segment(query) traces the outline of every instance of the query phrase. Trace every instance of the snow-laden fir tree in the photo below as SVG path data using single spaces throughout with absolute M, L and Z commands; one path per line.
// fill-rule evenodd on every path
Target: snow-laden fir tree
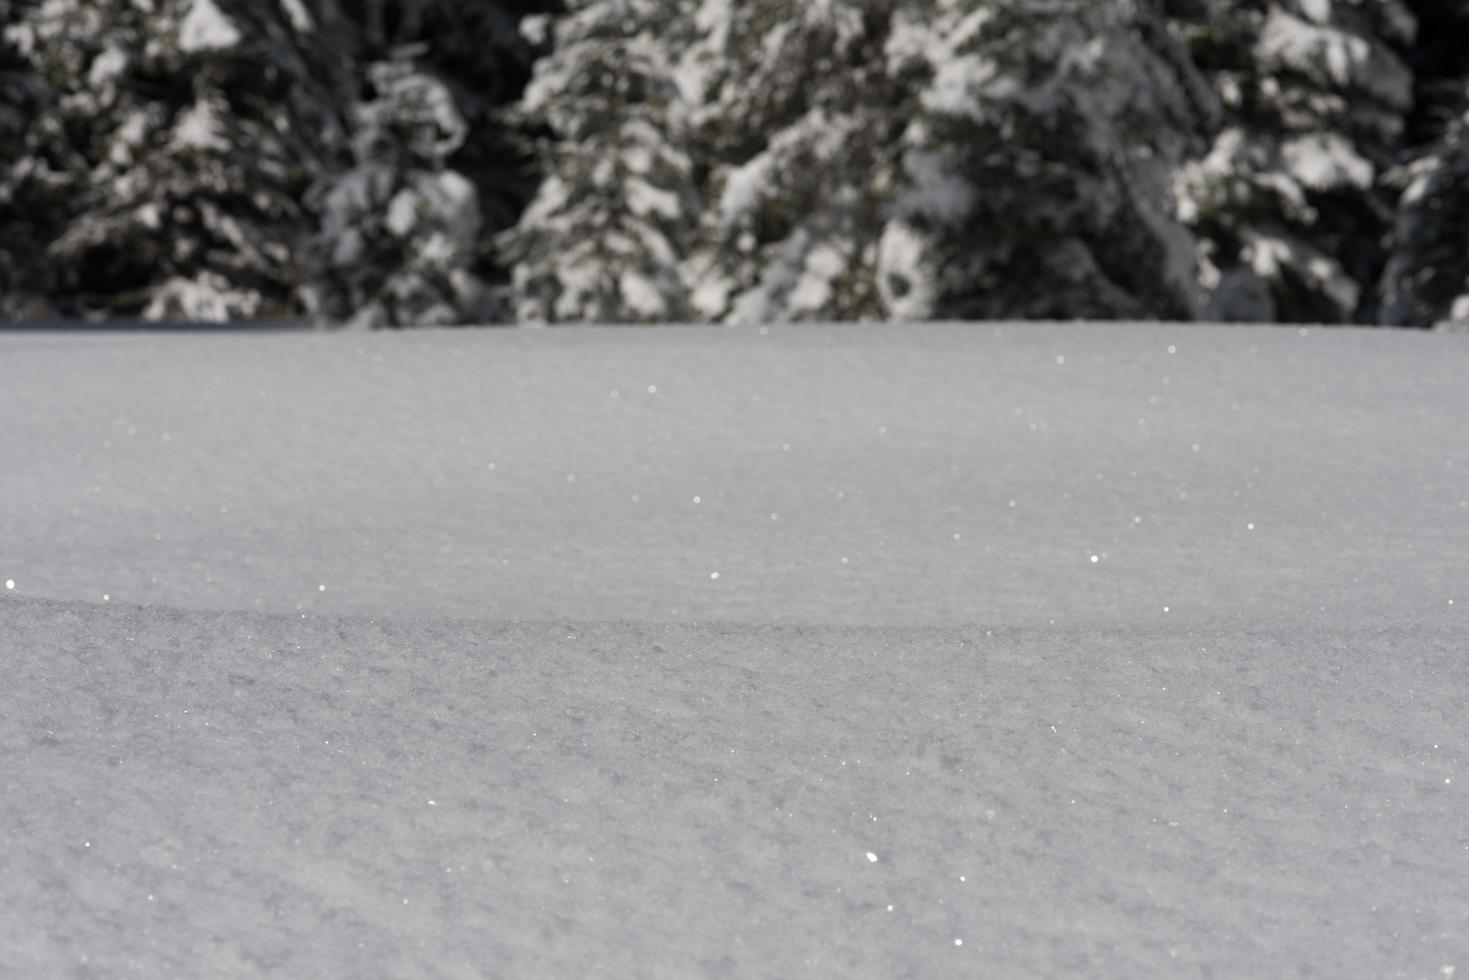
M 519 322 L 683 320 L 689 316 L 689 300 L 678 266 L 692 246 L 699 221 L 699 204 L 687 114 L 675 77 L 678 48 L 688 35 L 690 2 L 686 0 L 582 0 L 555 25 L 555 52 L 538 64 L 518 112 L 523 125 L 543 127 L 548 137 L 540 143 L 543 181 L 517 226 L 502 238 L 504 259 L 513 265 L 513 312 Z
M 26 130 L 24 148 L 4 175 L 8 194 L 49 212 L 44 251 L 52 301 L 64 313 L 212 320 L 280 314 L 292 311 L 299 270 L 295 254 L 310 228 L 299 199 L 336 138 L 332 105 L 330 45 L 312 45 L 310 17 L 297 0 L 258 4 L 218 0 L 162 0 L 154 4 L 49 0 L 16 6 L 5 34 L 45 94 Z
M 1391 221 L 1391 191 L 1382 185 L 1413 99 L 1413 77 L 1401 57 L 1415 36 L 1416 20 L 1402 0 L 1196 0 L 1174 4 L 1174 23 L 1225 105 L 1227 121 L 1207 155 L 1182 169 L 1176 178 L 1181 216 L 1198 237 L 1201 279 L 1211 294 L 1208 316 L 1229 320 L 1344 322 L 1372 316 L 1372 288 L 1385 260 L 1382 243 Z
M 320 223 L 309 250 L 305 291 L 309 311 L 321 320 L 365 327 L 397 325 L 446 325 L 487 318 L 485 284 L 474 274 L 482 219 L 475 183 L 444 164 L 465 142 L 468 126 L 444 83 L 413 64 L 414 48 L 369 67 L 373 96 L 355 107 L 352 131 L 353 166 L 319 181 L 307 201 Z
M 729 322 L 804 319 L 847 320 L 878 318 L 888 315 L 875 280 L 877 245 L 888 217 L 904 132 L 920 73 L 902 65 L 895 72 L 885 56 L 897 5 L 854 0 L 749 0 L 706 0 L 698 10 L 699 41 L 682 56 L 680 86 L 689 103 L 705 205 L 698 245 L 681 266 L 700 318 Z
M 904 143 L 901 178 L 879 249 L 877 281 L 889 312 L 902 317 L 1005 318 L 1191 318 L 1199 309 L 1191 239 L 1174 218 L 1168 179 L 1181 160 L 1204 143 L 1218 112 L 1213 97 L 1151 4 L 1053 0 L 998 2 L 942 0 L 916 18 L 902 7 L 887 57 L 923 79 Z
M 528 76 L 531 47 L 516 30 L 519 14 L 492 0 L 0 0 L 7 54 L 0 54 L 0 129 L 21 134 L 0 149 L 0 200 L 8 201 L 0 268 L 11 283 L 3 288 L 11 307 L 32 289 L 65 314 L 204 320 L 297 315 L 305 308 L 325 319 L 376 323 L 463 322 L 485 316 L 485 280 L 495 278 L 484 245 L 489 233 L 510 223 L 530 191 L 523 163 L 493 116 Z M 528 0 L 516 9 L 545 6 Z
M 1412 0 L 1413 11 L 1420 21 L 1420 38 L 1411 55 L 1417 100 L 1410 123 L 1404 164 L 1390 175 L 1391 182 L 1403 185 L 1381 289 L 1379 323 L 1469 330 L 1469 42 L 1469 3 L 1464 0 Z
M 852 318 L 881 314 L 870 270 L 884 213 L 873 195 L 890 166 L 903 121 L 881 51 L 889 13 L 857 0 L 747 0 L 582 0 L 556 27 L 556 51 L 538 66 L 523 106 L 525 120 L 544 127 L 544 184 L 505 245 L 516 266 L 515 291 L 518 318 L 531 321 L 762 320 L 799 317 Z
M 480 200 L 481 218 L 487 236 L 512 225 L 534 191 L 537 181 L 522 150 L 515 143 L 503 117 L 505 107 L 519 100 L 537 55 L 543 52 L 546 12 L 557 7 L 556 0 L 411 0 L 416 18 L 401 31 L 402 42 L 425 45 L 426 53 L 419 61 L 446 84 L 468 128 L 465 138 L 446 164 L 475 182 Z M 497 268 L 491 273 L 498 278 L 505 271 Z M 396 0 L 406 7 L 409 0 Z
M 0 216 L 0 321 L 40 319 L 52 312 L 48 297 L 53 285 L 44 256 L 45 243 L 52 237 L 52 226 L 61 194 L 53 193 L 46 173 L 33 172 L 42 162 L 28 159 L 28 137 L 43 108 L 46 92 L 4 33 L 0 33 Z M 0 0 L 0 23 L 11 23 L 16 13 L 10 0 Z
M 558 51 L 537 69 L 525 110 L 553 133 L 546 183 L 510 238 L 519 310 L 531 319 L 699 319 L 721 321 L 961 316 L 1187 316 L 1196 308 L 1191 243 L 1171 215 L 1168 170 L 1208 132 L 1213 99 L 1150 6 L 1066 0 L 821 0 L 683 0 L 587 0 L 558 29 Z
M 524 21 L 554 5 L 543 0 L 0 0 L 0 316 L 87 315 L 213 319 L 310 313 L 321 321 L 381 325 L 488 321 L 762 320 L 960 317 L 1192 317 L 1342 321 L 1373 316 L 1419 326 L 1464 317 L 1465 113 L 1469 108 L 1469 5 L 1462 0 L 606 0 L 570 0 L 559 19 Z M 503 107 L 514 100 L 543 48 L 534 83 L 510 119 L 522 142 L 509 140 Z M 535 143 L 539 185 L 522 151 Z
M 1445 329 L 1469 330 L 1469 112 L 1448 126 L 1444 134 L 1418 158 L 1402 169 L 1409 182 L 1398 204 L 1389 261 L 1383 276 L 1381 322 L 1394 325 L 1434 326 Z
M 364 326 L 426 326 L 486 322 L 499 316 L 492 287 L 499 275 L 485 246 L 490 235 L 510 224 L 531 193 L 524 162 L 506 137 L 496 110 L 517 93 L 529 71 L 531 47 L 519 32 L 516 20 L 495 0 L 375 0 L 362 15 L 362 97 L 352 101 L 345 114 L 351 154 L 346 166 L 319 179 L 306 198 L 318 224 L 307 255 L 303 294 L 307 308 L 319 321 Z

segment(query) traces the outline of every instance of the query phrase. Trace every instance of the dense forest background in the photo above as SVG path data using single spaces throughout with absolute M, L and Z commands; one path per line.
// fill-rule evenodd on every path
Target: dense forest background
M 1469 0 L 386 0 L 0 0 L 0 318 L 295 319 L 369 327 L 511 322 L 711 322 L 960 318 L 1147 318 L 1469 327 Z

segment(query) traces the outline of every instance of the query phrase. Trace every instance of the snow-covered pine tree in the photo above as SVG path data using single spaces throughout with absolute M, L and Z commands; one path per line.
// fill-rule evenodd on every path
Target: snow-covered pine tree
M 372 96 L 356 106 L 352 123 L 353 166 L 318 181 L 307 201 L 320 222 L 308 252 L 304 293 L 309 311 L 322 322 L 357 326 L 446 325 L 487 318 L 485 286 L 472 270 L 476 263 L 481 225 L 478 193 L 472 181 L 446 166 L 447 159 L 464 144 L 468 127 L 445 83 L 414 64 L 422 47 L 398 49 L 397 56 L 369 66 Z
M 1412 103 L 1413 78 L 1401 55 L 1415 37 L 1415 18 L 1402 0 L 1198 0 L 1172 3 L 1173 22 L 1225 105 L 1227 122 L 1208 154 L 1182 169 L 1176 180 L 1181 216 L 1198 237 L 1201 280 L 1211 294 L 1208 316 L 1220 319 L 1301 322 L 1348 322 L 1372 317 L 1371 290 L 1385 259 L 1382 242 L 1391 222 L 1390 194 L 1381 185 Z
M 483 277 L 494 278 L 482 239 L 510 222 L 531 191 L 523 164 L 492 115 L 514 97 L 528 75 L 531 47 L 517 32 L 518 12 L 547 6 L 537 0 L 266 0 L 1 0 L 7 54 L 0 54 L 0 128 L 26 114 L 20 138 L 0 149 L 0 195 L 11 203 L 0 239 L 5 277 L 35 285 L 65 314 L 206 320 L 300 313 L 302 306 L 371 322 L 462 322 L 485 313 Z M 389 240 L 357 251 L 365 267 L 347 272 L 319 259 L 351 252 L 337 240 L 389 226 Z M 452 134 L 424 142 L 421 131 L 450 117 Z M 330 200 L 339 210 L 321 216 L 305 205 Z M 10 306 L 25 292 L 13 284 L 5 288 Z M 368 180 L 361 173 L 375 168 L 388 174 Z
M 544 179 L 517 226 L 501 237 L 502 255 L 513 267 L 513 303 L 516 320 L 529 323 L 685 320 L 690 314 L 689 298 L 679 270 L 680 259 L 689 252 L 698 223 L 699 205 L 685 109 L 676 78 L 676 62 L 690 25 L 688 0 L 579 0 L 555 26 L 554 52 L 538 63 L 517 115 L 520 125 L 545 134 L 538 146 Z
M 48 264 L 44 258 L 45 244 L 52 236 L 53 217 L 60 195 L 48 192 L 51 182 L 43 161 L 29 157 L 30 135 L 42 113 L 47 92 L 32 75 L 27 64 L 7 38 L 7 32 L 0 32 L 0 214 L 5 215 L 0 221 L 0 321 L 41 319 L 52 311 L 48 297 L 52 287 Z M 0 24 L 11 24 L 19 14 L 11 0 L 0 0 Z
M 684 54 L 679 77 L 691 108 L 692 129 L 706 201 L 698 247 L 682 265 L 696 309 L 703 319 L 737 322 L 807 319 L 846 320 L 881 318 L 887 313 L 875 280 L 876 256 L 919 73 L 906 66 L 891 72 L 885 52 L 897 4 L 855 0 L 746 0 L 707 0 L 698 11 L 699 41 Z
M 346 111 L 350 150 L 346 165 L 319 178 L 306 199 L 319 224 L 307 254 L 303 295 L 307 309 L 320 322 L 372 326 L 404 326 L 482 323 L 500 317 L 491 286 L 504 275 L 494 266 L 485 241 L 512 222 L 532 191 L 524 160 L 508 140 L 496 112 L 518 93 L 529 73 L 532 47 L 518 30 L 518 19 L 495 0 L 370 0 L 358 16 L 363 93 Z M 520 4 L 531 11 L 545 4 Z
M 1410 182 L 1398 203 L 1391 255 L 1383 276 L 1381 322 L 1388 324 L 1438 327 L 1442 329 L 1469 330 L 1469 115 L 1448 127 L 1448 131 L 1419 158 L 1404 168 Z
M 1392 172 L 1391 181 L 1405 185 L 1399 201 L 1388 261 L 1381 285 L 1380 323 L 1469 330 L 1469 43 L 1469 3 L 1464 0 L 1412 0 L 1411 6 L 1420 23 L 1420 38 L 1411 55 L 1418 100 L 1409 126 L 1405 164 Z
M 533 39 L 543 33 L 548 13 L 557 6 L 555 0 L 417 0 L 416 34 L 405 34 L 405 39 L 427 45 L 424 62 L 446 83 L 469 130 L 447 165 L 476 183 L 485 235 L 491 235 L 512 225 L 536 189 L 531 162 L 513 139 L 503 117 L 505 107 L 519 99 L 545 42 Z M 485 268 L 486 272 L 500 278 L 505 270 Z
M 65 313 L 209 320 L 277 314 L 292 311 L 298 272 L 294 251 L 309 229 L 298 200 L 334 139 L 328 44 L 311 51 L 309 15 L 297 0 L 261 5 L 232 0 L 171 0 L 154 4 L 49 0 L 19 5 L 5 33 L 46 95 L 39 113 L 29 124 L 22 158 L 7 169 L 11 193 L 45 206 L 56 226 L 47 229 L 52 301 Z
M 528 89 L 527 112 L 553 132 L 546 183 L 509 241 L 520 313 L 526 319 L 678 319 L 688 314 L 719 321 L 956 316 L 1187 316 L 1195 308 L 1191 242 L 1171 216 L 1167 171 L 1208 130 L 1212 97 L 1150 6 L 1067 0 L 821 0 L 683 0 L 586 0 L 558 30 L 559 48 Z
M 890 60 L 919 63 L 924 79 L 916 111 L 904 137 L 903 179 L 879 250 L 878 281 L 888 310 L 900 317 L 1010 318 L 1155 317 L 1188 319 L 1198 310 L 1191 238 L 1173 218 L 1168 179 L 1178 161 L 1204 143 L 1218 111 L 1208 90 L 1149 2 L 1100 4 L 1085 0 L 938 0 L 934 17 L 903 18 L 888 47 Z
M 573 0 L 515 121 L 537 139 L 545 179 L 537 189 L 499 114 L 528 78 L 534 44 L 520 30 L 523 14 L 548 10 L 548 0 L 0 0 L 0 317 L 94 314 L 207 319 L 314 311 L 322 320 L 385 324 L 466 322 L 501 316 L 493 297 L 514 262 L 513 311 L 522 320 L 764 319 L 971 316 L 1190 316 L 1193 253 L 1212 317 L 1342 321 L 1379 316 L 1421 326 L 1462 315 L 1466 80 L 1465 0 L 804 0 Z M 534 193 L 535 202 L 494 253 L 486 245 Z M 1166 183 L 1171 171 L 1177 214 L 1195 235 L 1194 249 L 1170 214 Z M 1217 129 L 1210 87 L 1221 96 L 1226 126 Z M 1202 133 L 1218 130 L 1208 153 L 1194 151 Z M 1427 28 L 1412 49 L 1415 15 Z

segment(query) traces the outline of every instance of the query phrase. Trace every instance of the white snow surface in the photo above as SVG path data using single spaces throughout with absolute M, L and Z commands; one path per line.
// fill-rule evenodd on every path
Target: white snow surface
M 1469 605 L 1469 336 L 1327 329 L 986 324 L 312 334 L 0 334 L 0 574 L 1 738 L 0 976 L 80 976 L 1305 976 L 1441 977 L 1469 969 L 1469 837 L 1466 610 Z
M 185 52 L 194 52 L 227 49 L 241 42 L 242 35 L 231 19 L 211 0 L 194 0 L 181 23 L 179 30 L 179 48 Z

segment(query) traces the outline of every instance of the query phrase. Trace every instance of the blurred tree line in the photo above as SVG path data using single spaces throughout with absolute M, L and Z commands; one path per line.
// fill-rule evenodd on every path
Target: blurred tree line
M 461 0 L 0 0 L 0 319 L 79 316 L 198 320 L 295 317 L 367 327 L 507 322 L 743 321 L 968 318 L 1142 318 L 1469 326 L 1469 0 Z

